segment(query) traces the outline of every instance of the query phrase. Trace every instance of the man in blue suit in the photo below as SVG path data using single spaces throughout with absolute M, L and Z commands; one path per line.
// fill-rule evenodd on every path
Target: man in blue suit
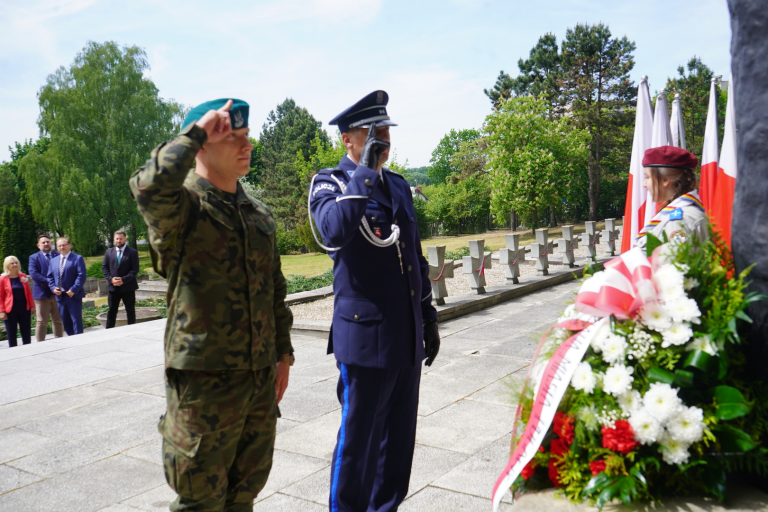
M 48 283 L 50 288 L 57 297 L 58 309 L 63 322 L 66 333 L 70 336 L 83 333 L 82 310 L 82 300 L 85 296 L 83 285 L 86 280 L 86 268 L 84 258 L 76 253 L 71 252 L 71 245 L 68 239 L 62 237 L 57 240 L 57 248 L 60 254 L 51 261 L 48 274 Z
M 340 372 L 337 392 L 342 408 L 341 424 L 332 461 L 329 507 L 331 511 L 395 511 L 407 494 L 415 442 L 418 399 L 422 360 L 431 365 L 440 348 L 436 311 L 432 305 L 427 262 L 423 256 L 410 187 L 403 177 L 383 167 L 389 152 L 389 127 L 394 126 L 386 112 L 388 97 L 385 91 L 374 91 L 329 122 L 338 126 L 348 153 L 335 169 L 324 169 L 314 176 L 309 191 L 309 206 L 334 264 L 334 311 L 328 350 L 335 354 Z
M 49 317 L 52 321 L 54 336 L 58 338 L 64 335 L 63 324 L 58 310 L 56 298 L 49 286 L 47 278 L 51 260 L 60 254 L 52 249 L 51 239 L 45 235 L 39 235 L 37 246 L 40 252 L 30 255 L 28 269 L 34 284 L 33 291 L 33 297 L 36 309 L 36 338 L 38 342 L 45 341 Z

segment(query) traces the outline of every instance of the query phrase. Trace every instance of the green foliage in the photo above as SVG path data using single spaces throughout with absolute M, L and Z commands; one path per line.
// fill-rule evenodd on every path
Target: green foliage
M 12 254 L 19 259 L 22 272 L 28 270 L 29 257 L 36 252 L 37 235 L 40 231 L 27 201 L 27 193 L 23 190 L 19 195 L 17 206 L 5 206 L 0 209 L 0 253 L 0 260 Z
M 410 186 L 416 187 L 419 186 L 424 186 L 432 184 L 432 180 L 428 177 L 429 169 L 428 165 L 423 167 L 413 168 L 408 168 L 403 174 Z
M 263 126 L 259 141 L 261 145 L 261 158 L 263 165 L 260 182 L 264 188 L 264 201 L 270 206 L 275 217 L 289 229 L 293 229 L 304 221 L 307 215 L 306 204 L 308 180 L 310 174 L 307 170 L 312 159 L 319 149 L 330 147 L 330 139 L 318 121 L 305 108 L 298 106 L 293 99 L 287 99 L 268 114 L 267 122 Z M 315 168 L 310 172 L 316 172 L 320 168 Z
M 261 142 L 251 137 L 248 138 L 254 147 L 251 153 L 250 170 L 249 174 L 240 179 L 256 187 L 260 186 L 263 178 L 264 168 L 264 164 L 262 158 L 262 153 L 263 147 Z
M 587 164 L 587 151 L 588 133 L 571 125 L 567 118 L 549 120 L 544 99 L 532 97 L 515 97 L 500 103 L 498 109 L 487 116 L 485 123 L 491 195 L 491 210 L 500 218 L 506 219 L 510 210 L 536 212 L 543 207 L 558 207 L 564 200 L 570 200 L 580 192 L 578 177 Z M 532 227 L 537 227 L 535 214 Z
M 446 251 L 445 256 L 445 260 L 457 260 L 461 259 L 465 256 L 470 256 L 470 250 L 468 246 L 464 246 L 452 251 Z M 491 248 L 487 246 L 484 246 L 484 251 L 488 251 L 492 252 Z
M 86 271 L 86 276 L 90 278 L 104 278 L 102 267 L 102 261 L 94 261 L 87 266 Z
M 429 199 L 425 204 L 420 204 L 417 215 L 420 222 L 432 222 L 438 224 L 440 232 L 444 234 L 457 233 L 471 233 L 484 232 L 486 227 L 487 219 L 490 214 L 490 197 L 487 181 L 481 177 L 472 177 L 453 184 L 434 185 L 422 188 L 423 192 Z M 421 201 L 415 200 L 414 204 Z
M 178 131 L 184 110 L 178 103 L 161 99 L 153 82 L 144 76 L 149 68 L 144 50 L 137 47 L 121 47 L 115 42 L 97 43 L 89 42 L 77 56 L 69 69 L 62 67 L 48 77 L 38 96 L 41 110 L 39 121 L 41 132 L 50 134 L 50 147 L 44 152 L 33 150 L 20 161 L 19 170 L 25 181 L 34 215 L 48 230 L 68 235 L 82 254 L 89 255 L 97 248 L 100 236 L 110 239 L 115 230 L 127 226 L 142 230 L 144 223 L 131 197 L 127 182 L 132 172 L 144 162 L 152 149 L 162 141 L 170 138 Z
M 311 277 L 307 277 L 300 275 L 289 275 L 287 279 L 287 293 L 290 294 L 317 289 L 323 287 L 333 285 L 333 272 L 331 268 L 320 275 Z
M 458 131 L 452 129 L 449 133 L 445 135 L 433 152 L 430 160 L 431 166 L 427 171 L 427 175 L 433 184 L 442 184 L 446 182 L 446 178 L 452 174 L 459 172 L 458 167 L 450 160 L 454 154 L 459 151 L 462 143 L 475 140 L 480 137 L 480 131 L 473 129 L 466 129 Z
M 295 254 L 299 253 L 303 245 L 299 234 L 297 230 L 287 230 L 278 223 L 278 228 L 276 232 L 276 241 L 278 252 L 282 255 Z

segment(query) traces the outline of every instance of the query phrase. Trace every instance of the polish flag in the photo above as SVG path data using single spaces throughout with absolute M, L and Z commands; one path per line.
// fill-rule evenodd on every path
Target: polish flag
M 710 209 L 714 229 L 720 232 L 728 246 L 731 247 L 731 232 L 733 201 L 737 176 L 737 146 L 734 107 L 733 103 L 734 91 L 733 78 L 728 84 L 728 97 L 726 109 L 724 136 L 716 184 Z
M 704 138 L 699 187 L 699 194 L 703 204 L 708 214 L 711 214 L 718 174 L 718 148 L 717 111 L 717 97 L 716 84 L 717 80 L 714 77 L 711 82 L 710 97 Z
M 676 92 L 672 107 L 672 116 L 670 121 L 672 138 L 672 145 L 686 150 L 686 144 L 684 124 L 681 102 L 681 95 Z
M 674 145 L 670 125 L 669 112 L 667 100 L 666 90 L 662 89 L 657 97 L 653 122 L 651 148 Z M 654 217 L 658 211 L 659 205 L 652 200 L 649 192 L 646 204 L 645 218 L 647 222 Z
M 646 150 L 651 147 L 653 116 L 647 80 L 648 76 L 643 76 L 638 91 L 635 128 L 634 133 L 624 219 L 626 224 L 622 227 L 622 235 L 621 252 L 623 253 L 631 249 L 633 243 L 640 230 L 644 227 L 646 203 L 649 194 L 643 185 L 644 175 L 642 160 Z

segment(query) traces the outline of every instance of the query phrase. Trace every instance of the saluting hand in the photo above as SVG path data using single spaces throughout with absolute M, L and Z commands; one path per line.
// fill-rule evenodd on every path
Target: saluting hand
M 195 123 L 207 132 L 208 142 L 214 143 L 223 139 L 232 132 L 231 120 L 229 112 L 233 104 L 233 100 L 228 100 L 226 104 L 217 110 L 210 110 L 204 114 L 202 118 Z

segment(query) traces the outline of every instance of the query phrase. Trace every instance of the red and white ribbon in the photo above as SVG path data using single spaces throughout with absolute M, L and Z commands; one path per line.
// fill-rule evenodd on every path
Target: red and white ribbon
M 444 264 L 438 277 L 437 278 L 432 280 L 433 282 L 437 282 L 438 281 L 442 278 L 446 268 L 446 265 Z
M 503 496 L 516 480 L 522 470 L 537 452 L 551 425 L 559 404 L 569 385 L 576 368 L 581 361 L 594 335 L 608 319 L 604 318 L 597 323 L 589 325 L 586 329 L 566 340 L 555 352 L 548 362 L 541 380 L 538 392 L 534 400 L 530 416 L 520 440 L 512 454 L 506 467 L 497 480 L 492 493 L 493 510 L 496 512 Z M 574 323 L 586 324 L 576 321 L 566 321 L 555 327 L 578 328 Z

